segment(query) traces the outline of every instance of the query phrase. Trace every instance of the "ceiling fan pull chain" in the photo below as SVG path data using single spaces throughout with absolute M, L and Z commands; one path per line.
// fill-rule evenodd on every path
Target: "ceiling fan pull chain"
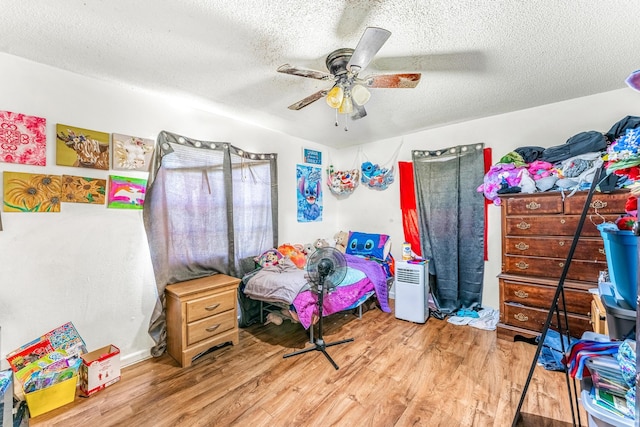
M 347 114 L 344 114 L 344 118 L 345 124 L 344 130 L 345 132 L 348 131 Z
M 338 117 L 338 109 L 335 109 L 335 126 L 337 127 L 339 126 Z

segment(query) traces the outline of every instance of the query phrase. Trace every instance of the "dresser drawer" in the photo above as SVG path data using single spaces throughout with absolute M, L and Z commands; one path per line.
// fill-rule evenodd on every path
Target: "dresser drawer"
M 526 236 L 514 237 L 513 236 L 504 238 L 504 252 L 506 255 L 527 256 L 543 256 L 561 258 L 566 259 L 574 239 L 572 238 L 560 236 L 556 237 L 530 237 Z M 573 257 L 574 260 L 600 261 L 606 262 L 606 256 L 604 250 L 604 244 L 602 239 L 594 238 L 581 238 L 577 243 Z
M 561 196 L 558 192 L 557 194 L 549 194 L 545 196 L 534 196 L 528 195 L 521 197 L 517 196 L 513 197 L 505 198 L 506 206 L 505 205 L 507 215 L 526 215 L 559 214 L 563 214 L 563 204 Z
M 501 314 L 501 322 L 519 328 L 541 332 L 548 315 L 548 310 L 523 306 L 511 303 L 505 303 L 503 306 L 503 315 Z M 580 337 L 586 331 L 592 330 L 590 317 L 571 313 L 568 314 L 570 332 L 573 337 Z M 551 322 L 550 327 L 557 330 L 557 317 L 554 312 Z
M 527 276 L 548 277 L 559 278 L 562 274 L 566 259 L 557 258 L 527 257 L 508 255 L 503 257 L 503 272 L 514 274 L 526 274 Z M 596 282 L 600 271 L 607 269 L 607 262 L 594 261 L 572 260 L 567 274 L 566 279 L 589 282 Z
M 236 301 L 236 296 L 237 292 L 234 290 L 229 290 L 189 301 L 186 304 L 186 315 L 187 322 L 192 322 L 219 313 L 227 311 L 235 307 Z
M 187 345 L 192 345 L 226 331 L 234 328 L 237 323 L 237 319 L 234 310 L 230 310 L 189 324 L 187 326 Z
M 514 216 L 505 218 L 505 231 L 507 236 L 514 236 L 523 235 L 536 236 L 540 235 L 551 236 L 574 236 L 580 220 L 580 215 L 550 215 L 548 216 Z M 581 236 L 588 237 L 600 237 L 600 233 L 595 226 L 605 221 L 614 222 L 620 215 L 609 215 L 597 216 L 593 215 L 586 218 L 582 229 Z
M 587 214 L 596 214 L 596 212 L 602 214 L 621 213 L 625 212 L 624 207 L 630 193 L 625 191 L 606 194 L 600 193 L 593 193 L 589 209 Z M 584 208 L 587 196 L 584 192 L 570 197 L 567 197 L 564 202 L 564 214 L 581 214 Z
M 554 298 L 556 291 L 556 287 L 535 284 L 524 283 L 501 279 L 500 283 L 501 287 L 501 299 L 507 303 L 516 303 L 522 305 L 548 310 Z M 569 312 L 586 315 L 590 312 L 592 297 L 590 293 L 579 290 L 570 289 L 565 286 L 564 292 L 567 310 Z M 561 296 L 558 301 L 561 302 Z

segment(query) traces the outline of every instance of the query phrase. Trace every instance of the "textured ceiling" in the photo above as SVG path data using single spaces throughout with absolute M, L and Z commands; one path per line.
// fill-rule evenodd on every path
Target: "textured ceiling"
M 3 0 L 0 15 L 0 51 L 88 76 L 167 94 L 190 98 L 202 108 L 219 111 L 265 127 L 330 146 L 341 147 L 400 136 L 420 130 L 622 88 L 626 77 L 640 66 L 640 27 L 636 0 L 588 1 L 530 0 L 427 1 L 411 0 L 246 0 L 224 1 L 198 0 L 61 0 Z M 367 25 L 389 29 L 392 34 L 362 75 L 405 71 L 422 73 L 422 80 L 415 89 L 372 89 L 372 97 L 367 106 L 368 117 L 348 123 L 349 131 L 345 133 L 343 117 L 335 128 L 335 112 L 322 99 L 296 112 L 286 107 L 320 89 L 329 88 L 332 83 L 275 72 L 284 63 L 326 72 L 325 56 L 337 48 L 355 47 Z

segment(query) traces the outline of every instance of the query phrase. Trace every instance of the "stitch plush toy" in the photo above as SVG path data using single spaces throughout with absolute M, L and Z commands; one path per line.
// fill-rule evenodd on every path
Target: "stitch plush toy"
M 345 253 L 349 234 L 348 233 L 343 231 L 338 231 L 333 237 L 335 241 L 335 246 L 340 252 Z

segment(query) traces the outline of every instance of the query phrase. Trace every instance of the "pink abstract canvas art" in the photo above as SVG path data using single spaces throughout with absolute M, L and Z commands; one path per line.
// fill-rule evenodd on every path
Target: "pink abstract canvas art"
M 42 166 L 46 166 L 46 119 L 39 117 L 5 111 L 0 111 L 0 161 L 10 163 L 15 163 Z

